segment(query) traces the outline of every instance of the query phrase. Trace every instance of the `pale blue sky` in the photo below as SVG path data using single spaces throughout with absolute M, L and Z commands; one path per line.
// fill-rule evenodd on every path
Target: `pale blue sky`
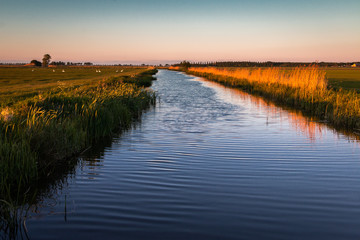
M 185 59 L 193 61 L 214 61 L 218 60 L 261 61 L 360 61 L 360 0 L 329 1 L 321 0 L 302 1 L 284 0 L 267 1 L 263 0 L 226 0 L 218 1 L 208 0 L 146 1 L 140 0 L 124 1 L 120 0 L 90 1 L 69 0 L 61 1 L 51 1 L 37 0 L 29 1 L 17 0 L 7 1 L 1 0 L 0 5 L 0 61 L 28 61 L 41 58 L 43 54 L 48 53 L 57 61 L 90 61 L 102 63 L 127 62 L 163 63 Z

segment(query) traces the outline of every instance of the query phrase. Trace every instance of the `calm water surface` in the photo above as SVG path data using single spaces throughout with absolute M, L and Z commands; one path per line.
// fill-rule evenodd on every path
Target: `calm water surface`
M 27 221 L 27 228 L 32 239 L 360 239 L 360 154 L 359 143 L 322 125 L 308 120 L 298 114 L 286 111 L 249 95 L 197 78 L 180 73 L 160 70 L 152 87 L 160 96 L 160 104 L 143 115 L 142 120 L 135 128 L 114 139 L 111 145 L 99 152 L 83 156 L 74 172 L 57 188 L 52 196 L 44 198 Z

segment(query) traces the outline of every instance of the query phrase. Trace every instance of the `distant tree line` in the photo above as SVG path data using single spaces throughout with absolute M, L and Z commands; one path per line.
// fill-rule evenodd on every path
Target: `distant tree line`
M 50 65 L 61 66 L 66 66 L 64 65 L 71 66 L 82 66 L 82 65 L 87 66 L 91 66 L 94 64 L 90 62 L 83 62 L 85 63 L 79 62 L 75 62 L 77 63 L 71 62 L 66 62 L 66 63 L 62 61 L 59 61 L 57 62 L 54 61 L 50 63 Z
M 191 67 L 192 65 L 189 61 L 183 60 L 185 61 L 180 62 L 179 66 L 185 69 L 187 69 Z
M 13 63 L 15 62 L 10 63 L 2 62 L 4 63 L 0 63 L 0 65 L 17 66 L 20 65 L 24 65 L 27 63 Z
M 67 62 L 67 64 L 65 65 L 72 66 L 80 66 L 84 64 L 81 62 Z
M 193 66 L 194 67 L 296 67 L 303 66 L 316 65 L 322 67 L 349 67 L 354 63 L 358 66 L 360 66 L 360 62 L 274 62 L 270 61 L 262 62 L 240 61 L 235 61 L 213 62 L 192 62 L 192 63 L 185 61 L 180 62 L 182 63 L 174 64 L 174 66 L 185 67 Z
M 61 61 L 56 61 L 58 62 L 54 61 L 50 63 L 50 65 L 61 66 L 66 65 L 66 63 Z

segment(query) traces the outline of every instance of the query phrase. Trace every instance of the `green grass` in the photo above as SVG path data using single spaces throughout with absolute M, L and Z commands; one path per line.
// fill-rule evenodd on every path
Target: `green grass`
M 358 91 L 360 91 L 360 68 L 356 67 L 358 68 L 329 68 L 323 69 L 326 71 L 326 75 L 328 80 L 329 86 L 334 88 L 337 89 L 341 88 L 346 89 L 354 89 Z
M 19 67 L 0 67 L 0 104 L 4 105 L 11 103 L 11 100 L 18 101 L 18 99 L 30 97 L 49 90 L 59 90 L 65 86 L 76 86 L 96 84 L 99 80 L 113 76 L 131 76 L 143 72 L 146 68 L 132 67 L 94 67 L 69 67 L 47 68 Z M 101 70 L 101 72 L 96 72 L 96 70 Z M 62 72 L 63 69 L 66 72 Z

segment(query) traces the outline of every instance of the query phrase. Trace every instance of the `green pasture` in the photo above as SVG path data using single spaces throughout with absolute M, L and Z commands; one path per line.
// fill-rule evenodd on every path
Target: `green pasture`
M 51 89 L 56 91 L 64 87 L 96 84 L 101 80 L 105 79 L 111 76 L 130 76 L 144 72 L 146 68 L 135 67 L 107 66 L 96 67 L 95 65 L 91 67 L 64 67 L 50 68 L 28 67 L 0 67 L 0 102 L 7 103 L 12 100 L 20 99 L 28 97 L 31 97 L 40 93 Z
M 360 90 L 360 68 L 358 67 L 356 68 L 329 68 L 325 69 L 328 82 L 330 86 L 336 88 L 353 89 Z

